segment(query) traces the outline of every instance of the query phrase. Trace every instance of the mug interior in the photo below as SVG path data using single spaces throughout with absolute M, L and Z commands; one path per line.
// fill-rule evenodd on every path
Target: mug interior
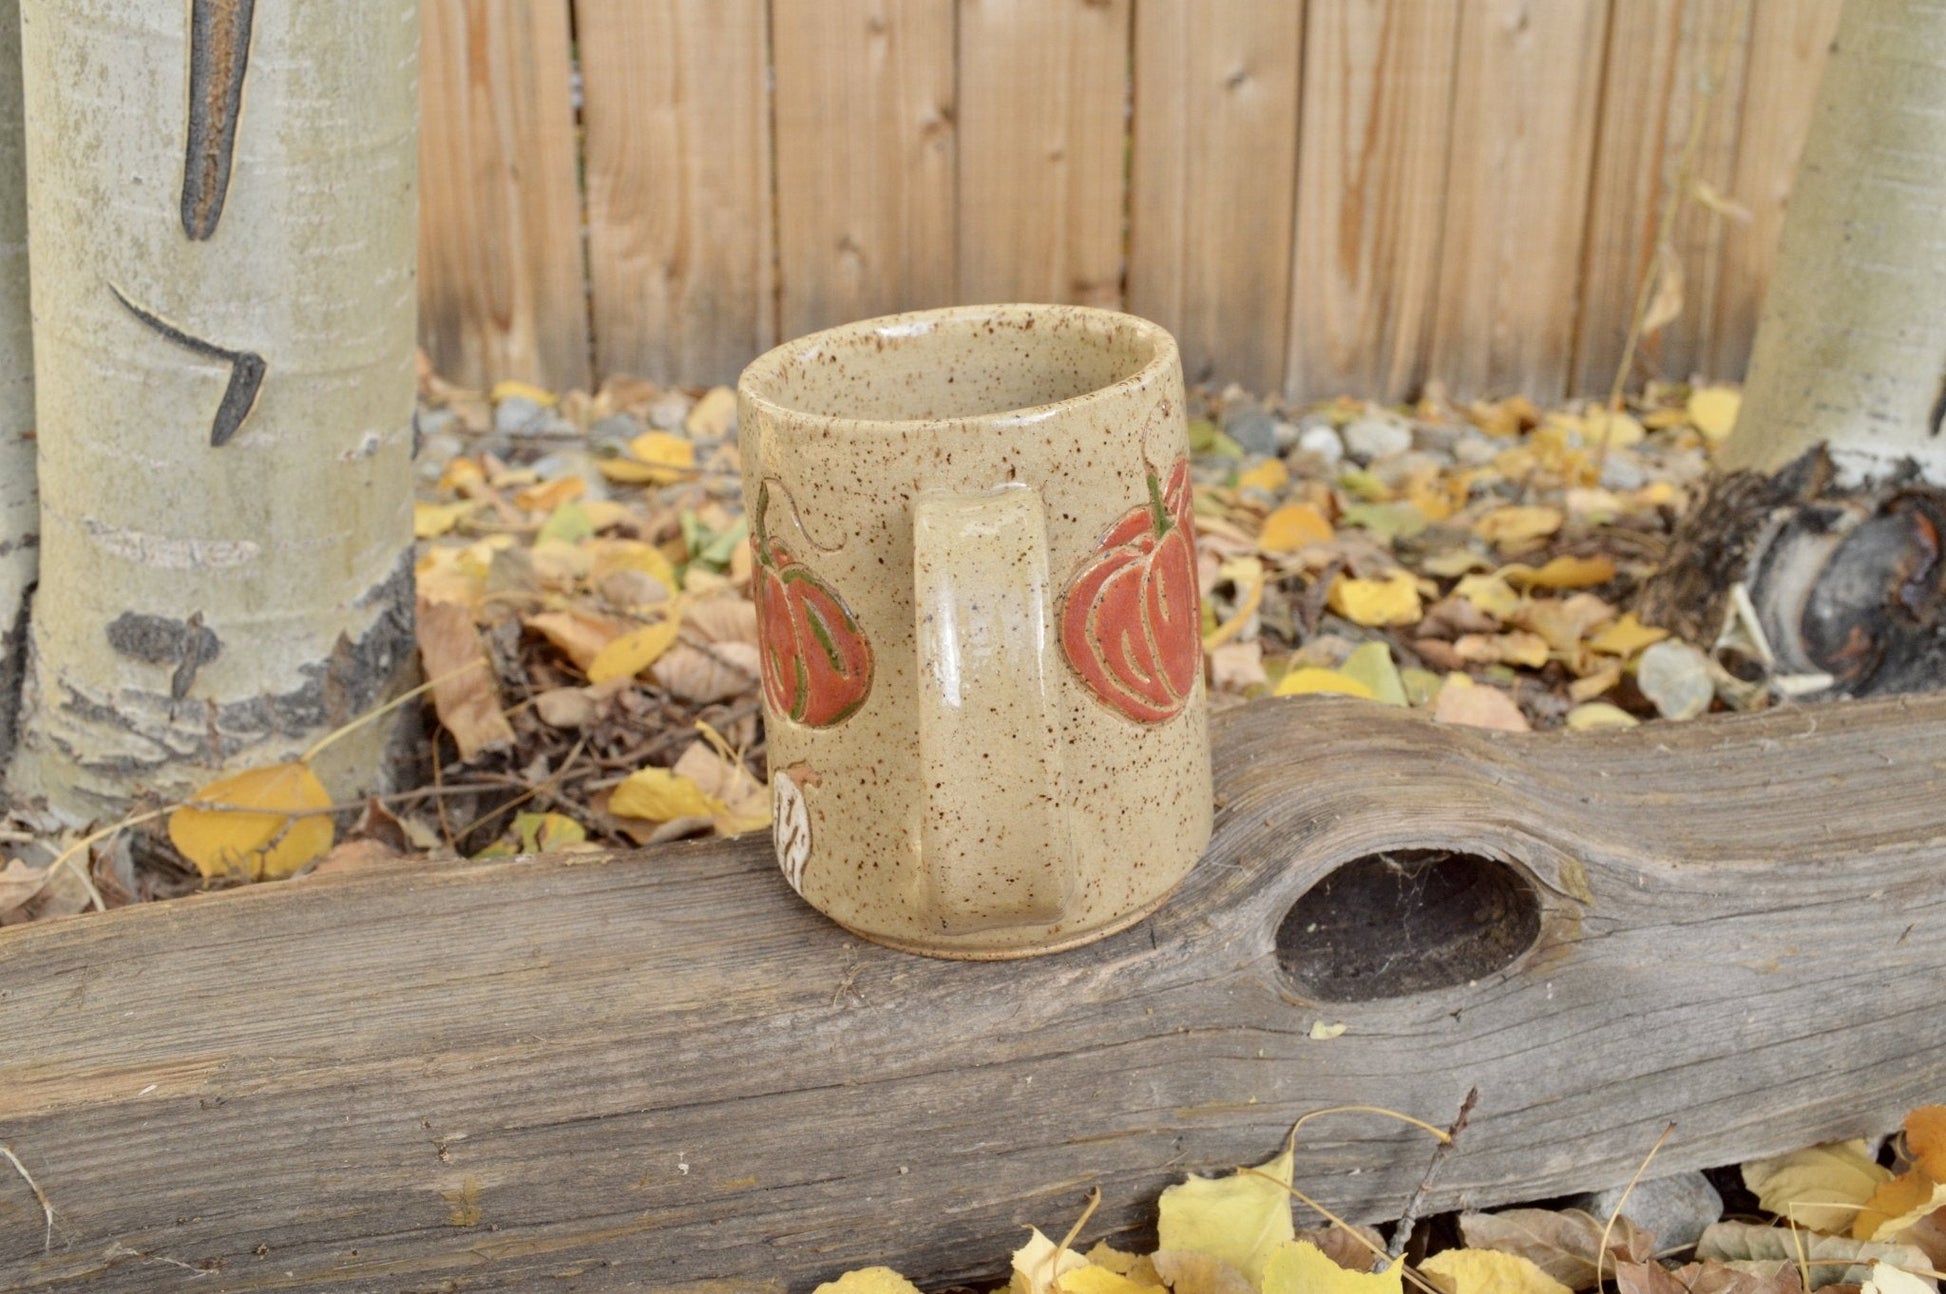
M 1110 311 L 1075 307 L 962 307 L 876 319 L 816 333 L 775 349 L 746 368 L 741 384 L 745 394 L 785 412 L 815 417 L 879 423 L 978 418 L 1020 413 L 1073 400 L 1134 379 L 1162 360 L 1169 345 L 1166 332 L 1148 321 Z

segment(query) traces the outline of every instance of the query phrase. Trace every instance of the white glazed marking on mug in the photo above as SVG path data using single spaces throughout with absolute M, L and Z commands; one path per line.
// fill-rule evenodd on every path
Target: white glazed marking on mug
M 772 774 L 773 808 L 773 837 L 780 867 L 791 888 L 801 895 L 803 873 L 810 854 L 811 845 L 808 813 L 801 791 L 785 772 L 777 771 Z

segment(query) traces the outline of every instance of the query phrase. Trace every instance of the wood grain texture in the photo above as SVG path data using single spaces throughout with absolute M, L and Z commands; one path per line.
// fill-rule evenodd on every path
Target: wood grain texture
M 1232 380 L 1262 392 L 1282 386 L 1288 321 L 1293 208 L 1296 192 L 1298 92 L 1303 34 L 1303 6 L 1242 0 L 1143 0 L 1136 10 L 1134 104 L 1128 290 L 1130 310 L 1165 323 L 1177 336 L 1189 381 Z
M 1295 400 L 1326 399 L 1348 390 L 1387 401 L 1415 395 L 1425 375 L 1454 124 L 1452 112 L 1459 0 L 1312 0 L 1307 9 L 1287 392 Z
M 774 0 L 772 14 L 775 77 L 777 206 L 782 332 L 788 338 L 849 320 L 952 303 L 955 298 L 956 160 L 954 26 L 953 0 Z
M 576 0 L 577 42 L 583 79 L 590 280 L 598 375 L 630 374 L 668 382 L 731 382 L 744 364 L 777 340 L 766 4 L 761 0 Z
M 1703 370 L 1714 377 L 1740 377 L 1746 370 L 1765 291 L 1774 268 L 1784 212 L 1792 190 L 1827 57 L 1836 33 L 1841 0 L 1764 0 L 1754 5 L 1734 170 L 1727 194 L 1751 212 L 1751 223 L 1726 229 L 1717 272 L 1720 289 L 1715 298 Z
M 1670 1172 L 1883 1129 L 1946 1084 L 1946 1021 L 1936 997 L 1946 966 L 1946 802 L 1938 794 L 1946 697 L 1803 708 L 1586 736 L 1488 734 L 1341 699 L 1303 698 L 1244 706 L 1216 718 L 1218 824 L 1210 852 L 1169 907 L 1124 934 L 1063 955 L 1010 964 L 933 962 L 861 944 L 794 900 L 762 840 L 327 877 L 0 931 L 0 1132 L 57 1212 L 53 1246 L 25 1183 L 0 1172 L 0 1284 L 10 1289 L 150 1290 L 188 1265 L 214 1289 L 621 1289 L 705 1282 L 801 1289 L 853 1266 L 885 1261 L 930 1284 L 994 1275 L 1026 1223 L 1063 1229 L 1098 1183 L 1105 1203 L 1083 1236 L 1141 1244 L 1157 1190 L 1179 1176 L 1267 1158 L 1299 1113 L 1344 1103 L 1384 1105 L 1443 1123 L 1476 1083 L 1481 1101 L 1430 1207 L 1479 1206 L 1623 1182 L 1673 1118 L 1657 1167 Z M 1430 845 L 1492 858 L 1538 907 L 1537 934 L 1507 967 L 1438 989 L 1323 1003 L 1280 965 L 1278 928 L 1295 901 L 1351 860 Z M 1355 1218 L 1393 1217 L 1422 1173 L 1427 1145 L 1387 1120 L 1342 1115 L 1307 1127 L 1296 1169 L 1303 1188 Z M 1422 943 L 1408 893 L 1404 916 L 1363 936 L 1415 968 L 1432 963 Z M 1329 1042 L 1309 1037 L 1318 1020 L 1348 1026 Z
M 1059 302 L 1115 307 L 1122 303 L 1126 120 L 1131 0 L 959 0 L 957 34 L 960 95 L 958 154 L 958 296 L 964 302 L 1018 301 Z
M 1588 225 L 1572 390 L 1592 395 L 1608 393 L 1623 354 L 1642 278 L 1652 267 L 1665 202 L 1679 178 L 1692 127 L 1700 130 L 1690 165 L 1690 193 L 1698 181 L 1728 195 L 1734 167 L 1752 9 L 1748 0 L 1653 0 L 1615 6 L 1610 29 L 1592 183 L 1588 198 Z M 1704 363 L 1724 281 L 1722 246 L 1738 234 L 1727 218 L 1691 196 L 1679 203 L 1668 237 L 1683 271 L 1683 313 L 1638 346 L 1630 386 L 1649 376 L 1685 381 Z
M 1458 396 L 1523 392 L 1542 402 L 1560 397 L 1567 387 L 1577 309 L 1576 301 L 1608 0 L 1462 0 L 1453 113 L 1454 128 L 1429 370 Z
M 568 0 L 424 0 L 420 150 L 420 336 L 438 371 L 451 380 L 479 386 L 511 378 L 563 388 L 589 385 L 589 340 L 583 266 L 576 130 L 572 100 Z

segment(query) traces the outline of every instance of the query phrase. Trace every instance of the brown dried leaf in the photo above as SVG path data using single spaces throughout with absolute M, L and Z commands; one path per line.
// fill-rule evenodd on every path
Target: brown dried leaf
M 1592 1286 L 1596 1279 L 1597 1261 L 1606 1222 L 1580 1209 L 1555 1210 L 1524 1208 L 1491 1213 L 1463 1214 L 1458 1223 L 1467 1246 L 1511 1253 L 1527 1258 L 1562 1283 L 1576 1289 Z M 1600 1267 L 1613 1270 L 1618 1261 L 1647 1262 L 1654 1254 L 1654 1239 L 1625 1216 L 1616 1217 Z
M 1626 1262 L 1617 1265 L 1613 1274 L 1620 1294 L 1801 1294 L 1802 1287 L 1796 1267 L 1786 1267 L 1773 1273 L 1758 1273 L 1739 1270 L 1718 1262 L 1692 1263 L 1673 1271 L 1653 1262 Z
M 1467 634 L 1483 634 L 1496 632 L 1501 626 L 1497 620 L 1478 607 L 1473 601 L 1454 595 L 1445 598 L 1436 603 L 1428 610 L 1414 630 L 1419 637 L 1453 640 Z
M 45 867 L 31 867 L 20 859 L 10 859 L 0 871 L 0 917 L 22 906 L 39 894 L 49 879 L 49 869 Z
M 510 748 L 515 736 L 501 708 L 498 684 L 469 609 L 455 603 L 429 603 L 422 600 L 418 606 L 416 636 L 426 674 L 435 681 L 432 691 L 435 711 L 442 725 L 454 736 L 462 762 L 470 761 L 483 751 Z
M 523 623 L 529 628 L 542 635 L 584 672 L 591 666 L 603 647 L 626 630 L 629 625 L 613 618 L 583 611 L 572 610 L 546 612 L 525 617 Z
M 1377 1264 L 1377 1253 L 1385 1250 L 1385 1242 L 1378 1232 L 1367 1226 L 1358 1226 L 1354 1229 L 1367 1243 L 1363 1244 L 1344 1228 L 1333 1226 L 1311 1230 L 1298 1230 L 1295 1235 L 1295 1240 L 1312 1244 L 1339 1266 L 1351 1272 L 1370 1273 Z

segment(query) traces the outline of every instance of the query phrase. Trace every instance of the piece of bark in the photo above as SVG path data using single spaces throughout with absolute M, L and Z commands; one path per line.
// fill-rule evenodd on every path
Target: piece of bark
M 1226 1171 L 1273 1155 L 1297 1115 L 1329 1105 L 1379 1105 L 1443 1122 L 1477 1083 L 1479 1104 L 1427 1207 L 1476 1209 L 1625 1179 L 1671 1119 L 1680 1127 L 1656 1160 L 1671 1173 L 1887 1129 L 1945 1088 L 1946 798 L 1938 794 L 1946 696 L 1857 703 L 1581 735 L 1485 733 L 1350 699 L 1302 697 L 1238 707 L 1213 722 L 1220 810 L 1209 854 L 1167 907 L 1124 933 L 1063 955 L 1018 962 L 946 963 L 886 951 L 838 930 L 788 891 L 762 838 L 530 861 L 423 865 L 302 880 L 0 931 L 0 1131 L 56 1212 L 52 1251 L 27 1188 L 0 1172 L 0 1288 L 138 1291 L 208 1269 L 207 1289 L 432 1289 L 808 1288 L 849 1268 L 885 1263 L 933 1286 L 1000 1276 L 1025 1224 L 1059 1234 L 1098 1184 L 1105 1200 L 1078 1243 L 1151 1246 L 1156 1191 L 1188 1172 Z M 1425 1135 L 1373 1116 L 1340 1115 L 1307 1124 L 1298 1142 L 1297 1186 L 1353 1221 L 1393 1217 L 1424 1171 Z

